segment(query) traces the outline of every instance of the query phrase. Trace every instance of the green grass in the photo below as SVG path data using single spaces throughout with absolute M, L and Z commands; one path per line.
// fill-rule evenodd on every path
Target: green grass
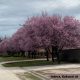
M 27 60 L 29 58 L 23 57 L 0 57 L 0 62 L 8 61 L 12 61 L 21 60 Z
M 25 73 L 25 77 L 28 78 L 32 79 L 33 80 L 43 80 L 39 78 L 38 77 L 33 75 L 29 73 Z
M 43 80 L 38 77 L 30 73 L 25 73 L 23 74 L 17 74 L 18 77 L 22 80 Z
M 26 61 L 16 62 L 3 64 L 3 66 L 8 67 L 24 67 L 33 66 L 38 66 L 47 65 L 51 65 L 55 64 L 51 61 L 41 60 L 37 60 L 33 61 Z

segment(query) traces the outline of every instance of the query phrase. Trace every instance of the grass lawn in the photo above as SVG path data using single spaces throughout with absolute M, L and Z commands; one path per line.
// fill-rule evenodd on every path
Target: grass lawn
M 23 67 L 34 66 L 38 66 L 47 65 L 51 65 L 56 64 L 51 61 L 41 60 L 36 60 L 34 61 L 26 61 L 16 62 L 3 64 L 3 66 L 8 67 Z
M 0 57 L 0 62 L 8 61 L 12 61 L 21 60 L 27 60 L 29 58 L 23 57 Z
M 27 72 L 23 74 L 17 74 L 18 77 L 22 80 L 43 80 L 38 77 L 30 73 L 27 73 Z

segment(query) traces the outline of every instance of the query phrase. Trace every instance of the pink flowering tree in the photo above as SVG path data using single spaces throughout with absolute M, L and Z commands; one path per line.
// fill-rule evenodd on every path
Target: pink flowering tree
M 0 53 L 4 53 L 3 54 L 5 53 L 9 55 L 14 55 L 17 49 L 16 48 L 16 47 L 12 41 L 11 38 L 5 38 L 1 41 L 0 46 Z
M 41 47 L 45 49 L 46 50 L 47 60 L 49 60 L 48 57 L 48 53 L 51 53 L 52 55 L 52 59 L 54 62 L 54 54 L 58 55 L 57 56 L 58 62 L 60 62 L 60 58 L 59 53 L 65 48 L 76 48 L 80 46 L 80 30 L 79 32 L 80 23 L 79 21 L 72 17 L 69 17 L 67 16 L 63 18 L 60 16 L 53 15 L 55 16 L 41 15 L 43 16 L 39 16 L 33 17 L 27 20 L 23 26 L 23 27 L 18 30 L 12 37 L 13 42 L 16 46 L 18 48 L 15 48 L 21 51 L 32 51 L 36 50 L 36 49 Z M 52 48 L 52 51 L 49 50 Z
M 9 39 L 3 39 L 0 43 L 0 53 L 6 53 L 8 49 L 8 47 Z

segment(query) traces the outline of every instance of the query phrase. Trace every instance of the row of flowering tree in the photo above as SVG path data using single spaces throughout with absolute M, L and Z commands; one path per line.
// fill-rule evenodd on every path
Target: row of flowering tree
M 75 19 L 75 18 L 67 16 L 63 17 L 57 15 L 51 16 L 45 15 L 41 15 L 43 16 L 38 16 L 29 18 L 21 28 L 17 30 L 18 31 L 14 34 L 12 36 L 10 39 L 6 39 L 1 42 L 0 45 L 0 52 L 13 52 L 13 54 L 16 52 L 22 52 L 22 55 L 24 55 L 24 52 L 35 51 L 39 48 L 41 48 L 45 49 L 46 53 L 47 61 L 50 59 L 48 57 L 50 53 L 52 56 L 52 61 L 54 61 L 54 55 L 56 54 L 58 62 L 60 62 L 60 54 L 64 48 L 78 48 L 80 45 L 80 21 Z

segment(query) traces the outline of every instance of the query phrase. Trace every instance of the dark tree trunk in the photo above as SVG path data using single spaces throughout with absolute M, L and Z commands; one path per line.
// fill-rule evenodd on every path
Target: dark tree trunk
M 34 60 L 36 57 L 36 51 L 34 51 Z
M 36 58 L 36 51 L 32 51 L 31 53 L 30 51 L 28 56 L 30 57 L 31 55 L 31 58 Z
M 60 55 L 61 49 L 60 51 L 56 45 L 55 50 L 55 52 L 57 59 L 58 64 L 60 64 Z
M 10 51 L 7 51 L 8 56 L 12 56 L 11 55 Z
M 31 58 L 33 58 L 33 52 L 31 52 Z
M 34 58 L 34 52 L 32 51 L 31 53 L 32 57 L 30 58 Z
M 52 60 L 54 63 L 54 47 L 52 45 Z
M 60 56 L 59 52 L 56 53 L 57 59 L 58 64 L 60 64 Z
M 25 51 L 21 51 L 21 56 L 24 57 L 25 57 Z
M 46 56 L 48 62 L 49 60 L 48 48 L 44 49 L 46 50 Z
M 30 53 L 32 52 L 28 51 L 28 58 L 30 58 Z
M 58 57 L 58 62 L 60 65 L 61 60 L 62 48 L 58 50 L 57 59 Z
M 17 53 L 20 58 L 20 51 L 17 52 Z
M 52 46 L 52 60 L 54 63 L 54 57 L 57 57 L 57 61 L 59 65 L 60 63 L 60 54 L 61 50 L 58 49 L 58 46 Z

